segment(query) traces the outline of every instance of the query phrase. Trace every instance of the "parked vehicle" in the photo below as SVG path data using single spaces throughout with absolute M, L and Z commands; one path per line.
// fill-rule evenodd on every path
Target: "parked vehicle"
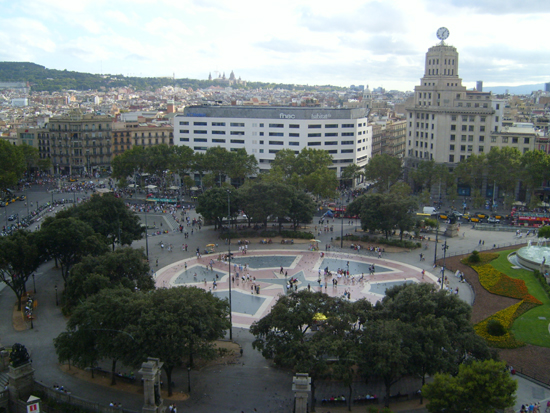
M 494 217 L 489 217 L 487 220 L 488 223 L 493 224 L 498 224 L 500 223 L 500 219 L 498 219 Z

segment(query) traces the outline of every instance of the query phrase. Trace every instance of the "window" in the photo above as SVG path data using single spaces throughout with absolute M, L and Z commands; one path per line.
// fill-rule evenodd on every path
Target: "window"
M 461 145 L 460 148 L 461 151 L 464 152 L 466 148 L 466 146 L 465 145 Z
M 508 143 L 508 137 L 502 137 L 502 143 Z
M 450 135 L 450 141 L 455 141 L 456 135 Z
M 284 133 L 280 132 L 269 132 L 269 136 L 283 137 L 284 135 Z
M 308 146 L 320 146 L 321 144 L 321 142 L 308 142 Z
M 339 152 L 342 153 L 352 153 L 355 151 L 352 149 L 343 149 Z
M 516 137 L 512 137 L 512 142 L 513 144 L 517 144 L 518 142 L 518 138 Z
M 225 135 L 226 132 L 224 131 L 219 131 L 215 130 L 211 132 L 214 136 L 214 134 L 219 135 Z
M 291 124 L 290 123 L 289 128 L 298 128 L 301 126 L 297 124 Z
M 180 121 L 179 124 L 182 125 L 189 125 L 189 122 L 187 121 Z
M 307 128 L 312 129 L 321 128 L 321 125 L 319 124 L 311 124 L 307 126 L 309 127 Z
M 284 142 L 282 141 L 269 141 L 269 145 L 284 145 Z
M 342 128 L 353 128 L 354 126 L 354 124 L 342 124 Z
M 196 126 L 207 126 L 207 122 L 193 122 L 193 125 Z
M 201 150 L 206 151 L 207 149 L 207 147 L 202 147 L 196 146 L 195 145 L 194 150 Z
M 336 154 L 337 152 L 337 150 L 328 150 L 327 152 L 330 154 Z
M 468 116 L 462 116 L 462 120 L 463 122 L 467 122 L 468 120 Z
M 462 125 L 461 130 L 463 131 L 467 131 L 467 125 Z
M 354 143 L 354 141 L 341 141 L 341 145 L 353 145 Z
M 280 151 L 278 150 L 271 150 L 270 148 L 269 153 L 274 154 L 278 153 Z
M 205 138 L 194 138 L 194 142 L 207 142 L 207 139 Z
M 288 142 L 289 146 L 299 146 L 299 142 L 291 141 Z
M 466 141 L 466 135 L 461 135 L 461 141 L 464 142 Z
M 473 132 L 474 130 L 474 125 L 469 125 L 468 127 L 468 131 Z
M 308 133 L 308 137 L 321 137 L 321 133 Z
M 454 163 L 454 155 L 449 155 L 449 162 Z
M 325 133 L 325 137 L 331 137 L 338 136 L 338 133 Z
M 478 151 L 479 153 L 483 153 L 484 151 L 484 146 L 479 146 Z
M 469 119 L 470 122 L 474 122 L 475 120 L 475 116 L 470 116 Z
M 232 123 L 234 122 L 230 123 L 230 126 L 233 127 L 243 127 L 246 125 L 243 123 Z M 263 124 L 260 124 L 260 127 L 263 127 Z
M 327 124 L 326 123 L 325 128 L 338 128 L 338 124 Z M 411 114 L 410 114 L 411 116 L 413 115 Z
M 480 126 L 480 132 L 485 132 L 485 126 Z
M 231 130 L 230 135 L 233 135 L 244 136 L 245 132 L 244 134 L 244 131 L 232 131 Z
M 180 142 L 189 142 L 189 138 L 180 138 Z
M 259 132 L 259 136 L 264 136 L 264 132 Z
M 224 139 L 218 139 L 220 138 L 216 139 L 215 138 L 211 140 L 213 141 L 211 142 L 216 143 L 226 143 L 226 140 Z
M 486 120 L 486 117 L 482 116 L 484 117 L 480 117 L 480 121 L 483 122 L 487 121 Z
M 452 124 L 454 125 L 451 125 L 451 130 L 454 131 L 456 130 L 456 125 Z
M 208 132 L 205 130 L 194 130 L 193 133 L 196 134 L 205 134 Z
M 189 130 L 180 130 L 180 133 L 189 133 Z M 115 138 L 115 142 L 116 144 L 116 140 Z
M 226 123 L 224 122 L 212 122 L 212 126 L 226 126 Z
M 474 139 L 472 138 L 474 138 L 473 135 L 468 135 L 468 142 L 473 142 Z
M 232 139 L 231 138 L 230 143 L 235 144 L 244 144 L 245 142 L 244 140 L 238 139 Z
M 484 142 L 484 136 L 479 136 L 479 142 Z
M 496 109 L 499 110 L 500 108 L 500 104 L 496 104 Z
M 455 149 L 455 145 L 450 145 L 450 151 L 454 151 Z
M 524 144 L 529 144 L 530 140 L 530 138 L 524 138 Z
M 324 143 L 326 146 L 331 145 L 336 145 L 339 143 L 336 141 L 327 141 Z
M 354 132 L 344 132 L 343 131 L 342 136 L 354 136 Z
M 299 137 L 299 133 L 289 133 L 289 136 L 292 137 Z
M 468 152 L 472 152 L 473 150 L 473 145 L 468 145 Z
M 496 143 L 497 139 L 496 137 L 492 136 L 491 138 L 491 142 L 494 143 Z
M 269 124 L 269 127 L 272 128 L 283 128 L 284 126 L 284 124 Z

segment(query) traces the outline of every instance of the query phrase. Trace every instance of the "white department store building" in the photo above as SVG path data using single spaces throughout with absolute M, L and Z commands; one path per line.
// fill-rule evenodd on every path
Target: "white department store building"
M 174 144 L 189 146 L 195 151 L 201 152 L 213 147 L 219 146 L 231 151 L 243 148 L 256 157 L 261 173 L 269 170 L 271 162 L 275 159 L 276 153 L 283 149 L 292 149 L 297 154 L 304 148 L 323 149 L 333 156 L 333 168 L 339 177 L 344 168 L 354 163 L 361 167 L 367 164 L 372 152 L 372 129 L 367 123 L 367 112 L 365 108 L 348 109 L 295 107 L 209 106 L 192 106 L 185 108 L 184 113 L 174 116 Z

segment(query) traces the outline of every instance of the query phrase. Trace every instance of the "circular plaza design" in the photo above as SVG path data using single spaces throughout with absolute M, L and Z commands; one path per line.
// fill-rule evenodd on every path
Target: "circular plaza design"
M 287 293 L 287 286 L 290 279 L 295 280 L 292 289 L 300 290 L 309 288 L 313 291 L 322 291 L 331 296 L 343 296 L 349 292 L 349 299 L 353 301 L 365 298 L 373 303 L 384 298 L 386 289 L 406 283 L 415 283 L 424 282 L 437 283 L 437 277 L 427 272 L 422 276 L 422 269 L 403 263 L 370 255 L 339 252 L 327 252 L 322 254 L 318 252 L 289 250 L 262 250 L 248 252 L 245 256 L 240 253 L 234 254 L 231 259 L 231 283 L 233 326 L 238 327 L 249 328 L 252 323 L 268 314 L 278 297 Z M 228 262 L 219 260 L 220 255 L 215 253 L 196 258 L 191 258 L 179 261 L 158 270 L 155 279 L 157 288 L 167 288 L 179 286 L 194 286 L 204 289 L 221 298 L 229 298 L 229 269 Z M 337 270 L 349 271 L 350 276 L 337 278 Z M 324 272 L 327 267 L 333 275 L 325 277 Z M 332 278 L 339 280 L 336 286 L 333 282 Z

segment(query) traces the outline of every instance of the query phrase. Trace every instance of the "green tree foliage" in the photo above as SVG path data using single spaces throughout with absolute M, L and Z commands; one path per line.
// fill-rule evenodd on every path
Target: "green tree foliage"
M 374 182 L 374 186 L 381 192 L 389 192 L 391 186 L 398 182 L 398 181 L 402 176 L 403 171 L 402 166 L 401 159 L 392 156 L 387 154 L 381 154 L 370 158 L 365 168 L 365 180 Z
M 223 337 L 225 332 L 230 326 L 228 318 L 229 314 L 229 308 L 227 300 L 221 300 L 205 290 L 193 287 L 179 287 L 166 289 L 158 289 L 146 295 L 142 294 L 139 305 L 142 309 L 140 315 L 128 326 L 127 331 L 135 337 L 137 347 L 132 358 L 134 362 L 146 360 L 147 357 L 159 357 L 164 363 L 163 368 L 166 374 L 168 383 L 168 395 L 172 396 L 172 370 L 186 361 L 188 366 L 193 367 L 195 356 L 205 360 L 216 358 L 216 352 L 212 342 Z
M 348 184 L 353 184 L 357 178 L 363 174 L 361 170 L 362 168 L 355 164 L 351 164 L 344 168 L 344 169 L 341 174 L 341 178 L 344 180 L 349 181 Z
M 544 226 L 538 229 L 538 237 L 541 238 L 545 238 L 550 239 L 550 226 Z
M 517 181 L 520 176 L 522 155 L 517 148 L 507 147 L 501 148 L 492 148 L 490 152 L 487 154 L 488 174 L 487 178 L 489 182 L 495 182 L 498 187 L 503 189 L 508 193 L 514 193 Z
M 362 227 L 365 231 L 374 230 L 379 230 L 384 232 L 387 239 L 394 230 L 399 229 L 402 237 L 403 232 L 410 229 L 414 226 L 413 211 L 416 206 L 416 202 L 414 198 L 410 197 L 402 197 L 395 194 L 374 193 L 361 196 L 357 198 L 348 206 L 347 211 L 350 215 L 356 215 L 360 217 Z
M 93 231 L 92 227 L 88 224 L 75 218 L 55 217 L 57 218 L 47 217 L 38 233 L 38 238 L 40 247 L 49 256 L 56 259 L 59 264 L 61 269 L 61 273 L 66 285 L 71 267 L 82 259 L 85 255 L 100 255 L 107 252 L 108 248 L 103 237 Z
M 288 216 L 291 220 L 294 228 L 298 228 L 301 223 L 310 223 L 317 209 L 317 207 L 311 196 L 303 191 L 295 189 L 291 201 L 291 205 L 288 212 Z
M 422 391 L 429 400 L 427 408 L 430 413 L 434 413 L 444 411 L 452 413 L 462 413 L 466 412 L 477 413 L 491 413 L 497 410 L 503 410 L 514 405 L 516 398 L 514 394 L 517 388 L 517 382 L 511 378 L 504 362 L 498 362 L 491 360 L 475 361 L 460 366 L 458 374 L 454 376 L 447 374 L 436 374 L 433 381 L 425 385 Z
M 98 256 L 86 256 L 77 264 L 73 268 L 64 293 L 64 310 L 68 312 L 89 297 L 104 289 L 124 288 L 132 291 L 136 290 L 147 291 L 154 289 L 154 281 L 151 275 L 150 268 L 143 250 L 138 250 L 127 247 Z
M 138 345 L 133 336 L 125 330 L 140 317 L 141 311 L 137 295 L 126 289 L 105 289 L 82 303 L 73 312 L 67 324 L 67 331 L 54 338 L 54 345 L 60 362 L 69 361 L 81 368 L 92 367 L 98 361 L 107 358 L 111 360 L 111 370 L 112 384 L 116 384 L 116 365 L 119 360 L 129 360 L 133 358 Z
M 111 244 L 114 251 L 115 243 L 122 245 L 130 245 L 135 240 L 141 239 L 144 230 L 141 226 L 139 218 L 135 213 L 127 208 L 123 200 L 111 194 L 105 194 L 101 195 L 95 194 L 87 201 L 74 208 L 70 208 L 62 212 L 60 216 L 65 217 L 72 216 L 90 225 L 95 232 L 103 236 L 107 242 Z
M 26 231 L 18 231 L 7 237 L 0 237 L 0 281 L 4 282 L 16 295 L 18 302 L 18 311 L 21 311 L 21 297 L 26 293 L 26 283 L 31 275 L 39 266 L 41 262 L 41 254 L 37 242 L 36 233 L 30 233 Z
M 254 222 L 262 222 L 267 229 L 268 218 L 278 218 L 281 223 L 281 219 L 289 215 L 295 191 L 292 187 L 283 183 L 271 183 L 260 181 L 243 186 L 240 190 L 242 197 L 242 208 L 247 215 L 251 217 Z
M 123 153 L 117 156 L 111 161 L 112 173 L 112 178 L 123 179 L 132 176 L 137 172 L 145 172 L 145 168 L 147 164 L 147 151 L 145 147 L 141 146 L 134 146 L 132 149 L 124 151 Z
M 531 198 L 534 199 L 534 190 L 543 185 L 543 182 L 550 179 L 550 158 L 545 152 L 538 150 L 533 151 L 529 151 L 523 154 L 521 160 L 522 176 L 527 188 L 527 190 L 531 192 Z M 536 199 L 537 203 L 540 200 Z
M 18 181 L 23 175 L 26 169 L 25 157 L 22 150 L 18 146 L 12 145 L 3 139 L 0 139 L 0 191 L 16 185 Z
M 198 204 L 196 209 L 197 213 L 201 214 L 205 219 L 214 222 L 215 229 L 220 228 L 221 230 L 223 220 L 228 218 L 228 199 L 229 197 L 231 210 L 230 212 L 232 217 L 238 213 L 240 206 L 240 192 L 233 189 L 214 187 L 201 194 L 198 198 Z
M 417 188 L 422 190 L 427 189 L 430 193 L 433 189 L 433 185 L 447 185 L 451 183 L 452 178 L 447 167 L 442 164 L 437 164 L 432 160 L 427 161 L 423 161 L 419 163 L 418 167 L 411 171 L 411 176 Z
M 480 187 L 483 179 L 487 174 L 488 168 L 488 163 L 485 153 L 480 154 L 472 154 L 458 164 L 454 170 L 454 175 L 461 182 L 469 185 L 473 188 L 476 189 Z

